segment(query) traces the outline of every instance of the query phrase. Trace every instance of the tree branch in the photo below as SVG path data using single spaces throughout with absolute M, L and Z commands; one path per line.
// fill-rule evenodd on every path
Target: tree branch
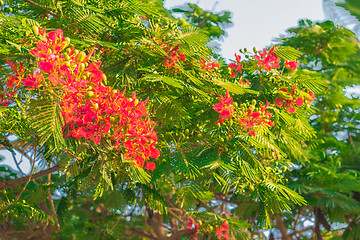
M 0 191 L 4 189 L 18 185 L 19 185 L 28 181 L 29 180 L 29 176 L 25 176 L 23 177 L 11 180 L 4 182 L 0 182 Z M 59 171 L 60 169 L 59 165 L 55 165 L 54 167 L 44 170 L 34 174 L 30 177 L 30 180 L 36 179 L 47 175 L 56 171 Z
M 149 234 L 142 231 L 135 229 L 137 228 L 132 227 L 131 230 L 132 232 L 139 236 L 142 236 L 147 238 L 156 240 L 158 238 L 156 238 Z
M 275 219 L 277 228 L 280 230 L 282 236 L 281 237 L 282 240 L 291 240 L 291 239 L 287 232 L 287 229 L 280 215 L 275 215 L 274 218 Z
M 55 221 L 55 226 L 56 224 L 57 231 L 60 231 L 60 226 L 57 216 L 54 204 L 53 199 L 51 195 L 50 188 L 48 190 L 48 199 L 50 203 L 51 209 L 51 213 Z M 48 182 L 50 185 L 51 181 L 51 173 L 49 173 L 48 176 Z
M 60 18 L 60 15 L 58 15 L 50 10 L 47 9 L 39 4 L 34 2 L 30 0 L 23 0 L 26 2 L 30 4 L 39 8 L 45 12 L 46 12 L 56 18 Z
M 182 236 L 186 234 L 186 230 L 183 230 L 179 231 L 175 233 L 174 233 L 169 237 L 166 238 L 166 240 L 177 240 L 181 238 Z

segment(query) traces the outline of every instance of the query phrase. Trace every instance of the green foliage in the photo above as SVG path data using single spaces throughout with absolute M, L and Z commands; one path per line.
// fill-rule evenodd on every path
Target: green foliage
M 54 141 L 54 149 L 60 149 L 64 147 L 65 143 L 64 139 L 62 135 L 62 131 L 61 127 L 62 125 L 60 111 L 58 102 L 47 99 L 36 99 L 38 100 L 31 101 L 28 109 L 25 114 L 30 117 L 27 117 L 31 127 L 36 131 L 39 138 L 39 145 L 42 145 L 49 140 Z
M 215 13 L 211 11 L 206 11 L 200 7 L 195 4 L 190 3 L 186 4 L 188 5 L 181 8 L 176 8 L 171 10 L 176 13 L 181 13 L 184 15 L 185 19 L 180 18 L 179 21 L 181 27 L 190 24 L 187 22 L 191 22 L 199 28 L 207 35 L 214 39 L 222 37 L 225 33 L 224 29 L 232 24 L 231 17 L 231 12 L 227 11 L 223 11 L 219 13 Z

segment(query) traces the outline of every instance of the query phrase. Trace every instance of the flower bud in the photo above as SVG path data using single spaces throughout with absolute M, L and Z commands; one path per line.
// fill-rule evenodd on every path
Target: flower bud
M 82 62 L 82 65 L 81 63 L 79 68 L 80 72 L 83 72 L 85 68 L 85 66 Z
M 231 68 L 227 68 L 228 74 L 231 74 L 232 70 Z
M 67 37 L 65 38 L 65 42 L 69 43 L 68 44 L 69 46 L 70 42 L 70 39 L 71 38 Z
M 33 25 L 32 28 L 34 34 L 36 37 L 39 33 L 39 30 L 37 26 L 35 25 Z M 2 5 L 1 2 L 0 5 Z
M 69 61 L 70 59 L 69 55 L 67 53 L 63 55 L 65 56 L 64 57 L 66 61 Z
M 89 91 L 86 93 L 86 97 L 91 98 L 95 97 L 95 93 L 93 91 Z
M 81 62 L 85 59 L 86 55 L 84 52 L 80 52 L 80 54 L 78 56 L 78 62 Z

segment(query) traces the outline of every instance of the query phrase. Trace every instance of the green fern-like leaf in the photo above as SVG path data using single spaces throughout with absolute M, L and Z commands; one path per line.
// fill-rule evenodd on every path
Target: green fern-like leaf
M 60 107 L 57 101 L 51 101 L 48 99 L 36 99 L 31 102 L 29 108 L 27 112 L 28 120 L 31 126 L 37 133 L 40 138 L 38 144 L 42 145 L 50 139 L 53 139 L 54 143 L 55 149 L 60 150 L 65 144 L 61 127 L 62 125 L 61 120 Z
M 288 47 L 284 47 L 280 46 L 282 47 L 277 47 L 277 49 L 273 51 L 279 56 L 279 57 L 285 60 L 294 60 L 298 59 L 301 55 L 301 52 L 292 47 L 286 46 Z

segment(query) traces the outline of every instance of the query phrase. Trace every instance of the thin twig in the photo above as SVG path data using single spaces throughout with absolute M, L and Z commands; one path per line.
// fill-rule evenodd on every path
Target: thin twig
M 64 150 L 64 151 L 79 161 L 82 161 L 82 159 L 76 156 L 69 151 L 71 150 L 65 149 Z
M 11 152 L 13 159 L 17 168 L 20 172 L 23 177 L 25 175 L 21 168 L 20 167 L 18 162 L 17 161 L 16 156 L 14 152 Z
M 118 224 L 122 218 L 121 217 L 120 215 L 118 219 L 111 229 L 112 230 L 116 229 L 115 228 Z
M 27 181 L 25 185 L 21 191 L 18 195 L 14 202 L 11 204 L 15 204 L 20 198 L 22 194 L 25 190 L 30 181 L 31 181 L 34 170 L 36 158 L 37 152 L 37 139 L 35 136 L 34 151 L 34 156 L 32 160 L 32 166 L 30 174 Z
M 56 18 L 60 18 L 60 16 L 48 9 L 47 9 L 39 4 L 34 2 L 30 0 L 25 0 L 23 1 L 27 2 L 32 5 L 37 7 L 51 15 Z

